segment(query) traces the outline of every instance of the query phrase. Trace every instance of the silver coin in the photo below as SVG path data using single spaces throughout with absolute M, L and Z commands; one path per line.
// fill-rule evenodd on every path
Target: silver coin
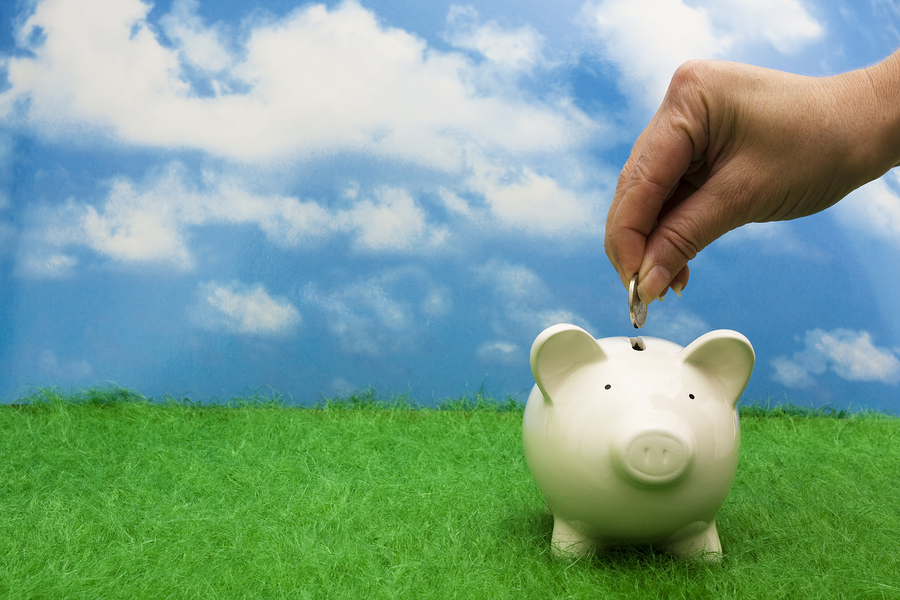
M 630 282 L 629 291 L 629 313 L 633 327 L 638 329 L 643 327 L 646 321 L 647 313 L 647 306 L 641 300 L 638 293 L 638 277 L 636 274 Z

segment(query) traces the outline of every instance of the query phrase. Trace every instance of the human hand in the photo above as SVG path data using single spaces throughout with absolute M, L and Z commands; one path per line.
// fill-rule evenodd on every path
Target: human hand
M 606 223 L 605 251 L 626 288 L 634 274 L 639 274 L 639 295 L 646 304 L 663 296 L 670 287 L 679 295 L 689 279 L 688 261 L 719 236 L 746 223 L 793 219 L 815 213 L 832 205 L 854 189 L 882 175 L 900 160 L 900 102 L 900 51 L 880 65 L 834 77 L 813 78 L 734 63 L 694 60 L 677 69 L 662 105 L 636 143 L 620 175 Z

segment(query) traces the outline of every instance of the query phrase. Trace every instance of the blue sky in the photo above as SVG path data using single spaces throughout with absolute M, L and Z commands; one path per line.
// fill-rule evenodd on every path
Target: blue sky
M 248 2 L 105 0 L 46 0 L 2 4 L 0 13 L 0 397 L 7 402 L 42 386 L 121 385 L 151 396 L 190 396 L 204 401 L 269 389 L 304 403 L 370 386 L 384 393 L 408 392 L 421 403 L 483 390 L 523 398 L 533 385 L 528 364 L 530 344 L 543 327 L 572 321 L 599 337 L 632 335 L 625 292 L 603 253 L 603 226 L 616 177 L 633 141 L 657 107 L 673 70 L 689 58 L 729 59 L 811 75 L 828 75 L 875 63 L 900 45 L 900 9 L 893 1 L 687 0 L 498 1 Z M 756 348 L 757 364 L 744 399 L 900 410 L 900 173 L 892 171 L 824 213 L 795 222 L 755 225 L 727 234 L 695 259 L 686 293 L 652 305 L 644 333 L 686 344 L 709 329 L 730 328 L 744 333 Z

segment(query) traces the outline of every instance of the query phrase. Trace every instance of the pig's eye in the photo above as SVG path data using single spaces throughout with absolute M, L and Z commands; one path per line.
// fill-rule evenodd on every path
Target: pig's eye
M 604 389 L 608 390 L 611 389 L 611 384 L 606 384 Z
M 695 398 L 694 394 L 689 394 L 689 398 L 691 399 L 695 399 Z

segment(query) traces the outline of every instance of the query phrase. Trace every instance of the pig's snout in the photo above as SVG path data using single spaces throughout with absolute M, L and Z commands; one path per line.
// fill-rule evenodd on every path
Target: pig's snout
M 635 483 L 651 486 L 662 486 L 673 483 L 683 477 L 691 468 L 695 453 L 694 437 L 689 429 L 678 419 L 663 419 L 658 422 L 642 422 L 623 428 L 613 443 L 612 456 L 620 473 Z

